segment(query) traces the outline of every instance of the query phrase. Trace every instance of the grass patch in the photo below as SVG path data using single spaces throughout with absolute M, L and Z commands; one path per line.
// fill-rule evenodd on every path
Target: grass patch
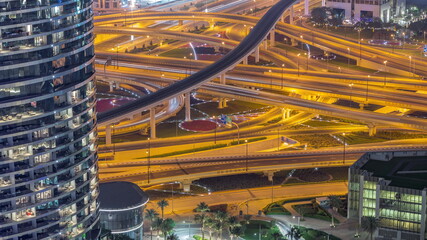
M 315 149 L 325 147 L 329 147 L 343 145 L 331 136 L 327 134 L 315 134 L 311 135 L 302 135 L 288 136 L 291 138 L 295 140 L 300 142 L 302 144 L 307 144 L 308 148 L 313 148 Z
M 188 58 L 191 57 L 190 54 L 191 52 L 192 54 L 192 49 L 190 48 L 176 48 L 169 51 L 159 54 L 159 56 L 165 57 L 182 58 L 185 56 Z
M 222 109 L 218 109 L 218 103 L 216 102 L 207 102 L 199 104 L 193 105 L 192 108 L 195 108 L 209 115 L 210 116 L 216 116 L 222 114 L 231 114 L 249 111 L 261 109 L 262 108 L 266 106 L 264 105 L 254 103 L 239 101 L 230 101 L 228 102 L 227 103 L 227 107 Z
M 298 227 L 297 228 L 299 229 L 302 236 L 305 240 L 311 240 L 324 239 L 337 240 L 341 240 L 341 239 L 335 236 L 331 235 L 330 234 L 328 239 L 328 234 L 322 231 L 317 230 L 300 226 Z
M 247 139 L 247 141 L 248 143 L 253 142 L 259 141 L 267 139 L 267 137 L 259 137 L 255 138 Z M 245 144 L 245 141 L 244 140 L 240 140 L 240 142 L 237 140 L 233 141 L 232 140 L 231 145 Z

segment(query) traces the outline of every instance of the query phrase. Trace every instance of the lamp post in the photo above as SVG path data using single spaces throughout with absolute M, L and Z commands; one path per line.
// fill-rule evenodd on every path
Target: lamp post
M 385 69 L 384 70 L 384 87 L 386 87 L 387 75 L 387 63 L 388 61 L 387 60 L 383 62 L 384 64 Z
M 148 151 L 146 152 L 147 154 L 147 178 L 149 184 L 150 182 L 150 166 L 151 168 L 150 163 L 151 147 L 150 138 L 148 138 Z
M 309 60 L 310 54 L 306 53 L 303 54 L 307 56 L 306 61 L 306 71 L 308 71 Z
M 369 81 L 371 76 L 369 74 L 368 77 L 366 80 L 366 95 L 365 102 L 367 105 L 368 99 L 368 93 Z
M 273 80 L 272 77 L 272 71 L 270 68 L 269 72 L 270 76 L 270 89 L 272 89 Z
M 409 56 L 409 67 L 410 77 L 412 75 L 413 77 L 412 66 L 412 56 Z
M 299 62 L 299 58 L 300 54 L 299 52 L 297 55 L 297 62 L 298 74 L 298 78 L 300 75 Z
M 285 64 L 282 64 L 281 67 L 281 71 L 282 69 L 281 74 L 281 88 L 282 90 L 284 86 L 282 85 L 284 85 L 283 80 L 284 82 L 284 70 Z
M 112 126 L 112 133 L 111 140 L 113 141 L 111 141 L 113 145 L 113 157 L 115 154 L 115 144 L 113 140 L 113 137 L 115 132 L 114 123 Z
M 348 54 L 347 68 L 349 69 L 350 61 L 350 50 L 351 52 L 350 48 L 347 48 Z
M 249 140 L 245 139 L 246 149 L 245 153 L 246 151 L 246 165 L 245 163 L 246 168 L 246 172 L 248 172 L 248 141 Z
M 238 138 L 238 144 L 240 144 L 240 129 L 237 123 L 235 123 L 231 121 L 231 123 L 235 125 L 236 126 L 238 131 L 238 136 L 237 134 Z
M 189 56 L 190 63 L 189 76 L 193 75 L 192 74 L 192 61 L 191 61 L 193 57 L 193 53 L 190 53 L 190 58 Z
M 361 29 L 358 29 L 358 33 L 359 43 L 359 60 L 361 60 Z
M 352 88 L 354 84 L 352 83 L 351 82 L 348 86 L 350 87 L 350 95 L 349 93 L 350 97 L 350 107 L 352 107 Z
M 346 154 L 345 156 L 346 147 L 346 142 L 345 135 L 347 134 L 343 133 L 342 136 L 343 134 L 343 166 L 345 163 Z M 333 222 L 332 225 L 334 225 Z
M 119 55 L 118 57 L 119 47 L 121 46 L 117 45 L 116 48 L 116 66 L 118 70 L 119 68 Z

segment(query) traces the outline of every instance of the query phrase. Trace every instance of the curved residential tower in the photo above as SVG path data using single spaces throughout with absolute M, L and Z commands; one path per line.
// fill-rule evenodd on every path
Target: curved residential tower
M 29 239 L 95 239 L 98 235 L 99 212 L 98 207 L 98 193 L 95 96 L 94 71 L 93 26 L 92 0 L 0 0 L 0 239 L 8 240 Z

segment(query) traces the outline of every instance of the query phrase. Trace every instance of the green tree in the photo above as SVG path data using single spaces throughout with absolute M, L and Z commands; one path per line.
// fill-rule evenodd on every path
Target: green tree
M 222 239 L 222 236 L 223 230 L 226 226 L 228 222 L 228 217 L 229 217 L 227 213 L 222 211 L 219 211 L 214 214 L 214 218 L 219 224 L 219 231 L 220 239 Z
M 206 220 L 205 221 L 205 225 L 208 229 L 209 235 L 209 240 L 213 239 L 212 238 L 212 237 L 214 230 L 214 224 L 216 223 L 214 219 L 210 216 L 207 216 Z
M 337 210 L 342 208 L 343 204 L 341 200 L 338 196 L 333 195 L 329 195 L 331 196 L 328 196 L 328 202 L 331 208 L 332 207 L 336 212 Z
M 286 236 L 290 238 L 292 240 L 297 240 L 301 238 L 301 233 L 299 229 L 300 228 L 298 228 L 294 226 L 289 230 L 288 229 Z
M 164 218 L 164 208 L 168 206 L 169 206 L 169 202 L 167 200 L 163 199 L 159 201 L 158 200 L 157 204 L 161 209 L 161 214 L 163 220 Z
M 156 218 L 152 224 L 153 231 L 154 230 L 158 231 L 157 232 L 157 236 L 159 236 L 160 227 L 163 221 L 164 220 L 160 218 Z
M 194 212 L 197 212 L 201 214 L 195 214 L 195 221 L 200 224 L 201 224 L 201 227 L 202 239 L 204 239 L 204 232 L 205 224 L 207 217 L 206 211 L 207 212 L 211 211 L 210 210 L 208 205 L 204 202 L 200 202 L 194 210 Z
M 167 240 L 179 240 L 179 238 L 177 234 L 173 233 L 167 237 Z
M 311 16 L 311 20 L 316 23 L 324 24 L 327 23 L 328 20 L 330 16 L 331 9 L 326 7 L 320 7 L 312 9 Z
M 163 220 L 160 226 L 160 231 L 161 231 L 163 235 L 165 240 L 167 240 L 168 236 L 172 231 L 175 226 L 175 222 L 172 219 L 168 218 Z
M 244 235 L 245 229 L 245 227 L 243 226 L 238 225 L 230 227 L 229 232 L 230 230 L 230 236 L 231 240 L 233 240 L 235 236 L 236 238 L 241 236 Z
M 244 217 L 246 224 L 250 224 L 249 223 L 252 217 L 252 215 L 250 215 L 246 214 L 245 216 L 244 214 Z
M 153 228 L 153 222 L 154 222 L 157 217 L 158 219 L 159 213 L 154 209 L 146 209 L 145 216 L 145 218 L 149 220 L 151 225 L 150 232 L 151 238 L 152 240 L 153 234 L 152 235 Z
M 370 239 L 372 240 L 373 239 L 373 235 L 379 226 L 379 222 L 378 219 L 372 216 L 363 216 L 361 220 L 361 225 L 362 229 L 370 235 Z

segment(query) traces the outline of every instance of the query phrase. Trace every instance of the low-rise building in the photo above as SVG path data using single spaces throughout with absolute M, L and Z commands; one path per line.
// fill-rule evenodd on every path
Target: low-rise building
M 100 184 L 100 193 L 99 197 L 100 201 L 100 222 L 103 229 L 111 231 L 112 236 L 113 235 L 123 234 L 135 240 L 143 240 L 143 217 L 145 205 L 148 201 L 148 195 L 135 184 L 128 182 L 109 182 Z
M 349 176 L 348 217 L 358 219 L 360 225 L 363 217 L 368 216 L 374 217 L 378 219 L 380 227 L 376 233 L 377 239 L 386 240 L 426 240 L 426 202 L 427 180 L 427 151 L 416 151 L 414 152 L 392 152 L 368 153 L 363 156 L 349 168 Z

